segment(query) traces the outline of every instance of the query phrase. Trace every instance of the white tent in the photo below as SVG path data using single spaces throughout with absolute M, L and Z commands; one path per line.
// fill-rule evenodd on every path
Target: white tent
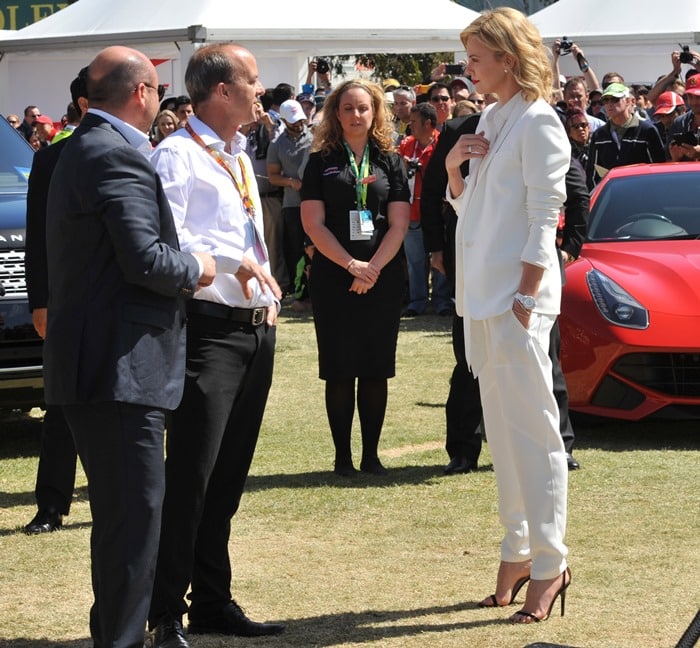
M 669 0 L 668 6 L 662 6 L 647 0 L 561 0 L 533 14 L 530 18 L 540 31 L 546 43 L 550 46 L 556 38 L 566 36 L 580 46 L 600 81 L 607 71 L 620 72 L 628 83 L 651 82 L 671 71 L 671 52 L 680 49 L 679 43 L 697 51 L 700 40 L 700 2 L 696 0 Z M 579 67 L 572 56 L 560 58 L 560 72 L 567 76 L 580 75 Z
M 458 34 L 479 14 L 448 0 L 432 0 L 429 7 L 416 0 L 408 0 L 398 5 L 390 0 L 361 0 L 338 9 L 309 5 L 303 10 L 290 10 L 288 2 L 281 0 L 261 0 L 254 6 L 242 7 L 240 3 L 227 0 L 82 0 L 9 36 L 0 35 L 0 113 L 34 102 L 55 119 L 61 115 L 69 98 L 67 90 L 72 77 L 103 47 L 114 44 L 128 45 L 139 49 L 157 62 L 160 81 L 170 84 L 171 93 L 183 93 L 183 69 L 198 43 L 232 40 L 247 47 L 257 56 L 262 84 L 268 87 L 284 81 L 299 85 L 305 81 L 308 59 L 313 56 L 381 52 L 392 53 L 463 52 Z

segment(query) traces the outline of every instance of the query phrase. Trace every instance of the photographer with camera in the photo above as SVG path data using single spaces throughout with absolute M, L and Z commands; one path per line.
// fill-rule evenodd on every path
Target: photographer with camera
M 698 135 L 700 134 L 700 73 L 695 73 L 686 80 L 685 99 L 689 109 L 686 113 L 675 118 L 669 127 L 667 139 L 669 155 L 672 161 L 689 160 L 700 160 L 700 148 Z
M 700 70 L 700 54 L 690 50 L 689 46 L 680 45 L 681 50 L 674 50 L 671 54 L 672 69 L 668 74 L 659 78 L 649 92 L 646 99 L 655 104 L 660 95 L 668 91 L 673 91 L 682 94 L 684 93 L 684 83 L 682 77 L 682 65 L 684 64 L 692 66 L 686 73 L 686 78 Z M 679 88 L 682 84 L 683 89 Z
M 577 62 L 584 79 L 587 92 L 600 87 L 599 82 L 594 71 L 590 66 L 586 58 L 582 49 L 575 43 L 565 36 L 560 39 L 556 39 L 552 46 L 552 60 L 553 84 L 556 100 L 562 99 L 562 90 L 559 79 L 561 75 L 559 67 L 559 60 L 560 56 L 571 55 Z
M 435 128 L 437 121 L 437 110 L 429 103 L 423 102 L 411 107 L 409 119 L 411 134 L 403 139 L 399 145 L 398 151 L 406 165 L 410 192 L 410 223 L 403 243 L 408 275 L 408 301 L 404 316 L 415 316 L 425 312 L 428 302 L 428 262 L 421 226 L 421 198 L 423 173 L 432 155 L 440 132 Z
M 302 86 L 302 93 L 315 95 L 316 90 L 322 90 L 327 94 L 330 92 L 331 86 L 330 72 L 331 68 L 329 61 L 323 58 L 316 58 L 309 61 L 306 81 Z M 314 76 L 316 82 L 314 85 Z

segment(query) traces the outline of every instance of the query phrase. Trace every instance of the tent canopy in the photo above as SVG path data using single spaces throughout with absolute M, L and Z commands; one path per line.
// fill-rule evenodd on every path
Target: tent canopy
M 289 11 L 289 2 L 281 0 L 260 0 L 258 10 L 252 11 L 231 0 L 168 0 L 164 2 L 137 0 L 81 0 L 10 35 L 0 34 L 0 112 L 16 111 L 17 107 L 32 104 L 41 106 L 42 112 L 59 117 L 68 102 L 68 87 L 78 70 L 89 62 L 101 48 L 111 45 L 127 45 L 138 49 L 154 60 L 165 61 L 157 66 L 160 81 L 169 85 L 168 94 L 183 94 L 184 68 L 195 49 L 200 43 L 230 41 L 243 45 L 256 55 L 261 82 L 268 88 L 282 81 L 298 86 L 306 80 L 308 60 L 317 56 L 377 53 L 463 52 L 459 37 L 460 31 L 480 14 L 448 0 L 432 0 L 429 11 L 416 11 L 404 4 L 399 7 L 388 0 L 357 0 L 337 18 L 329 16 L 329 10 Z
M 577 43 L 585 52 L 586 57 L 600 80 L 607 71 L 616 71 L 622 74 L 628 83 L 641 82 L 654 82 L 658 77 L 671 71 L 671 52 L 680 49 L 679 44 L 689 45 L 691 50 L 697 50 L 700 33 L 700 2 L 696 0 L 672 0 L 668 10 L 652 10 L 636 0 L 559 0 L 557 2 L 533 14 L 529 19 L 537 26 L 546 42 L 551 45 L 555 39 L 565 36 Z M 570 57 L 561 57 L 560 62 L 561 72 L 567 76 L 580 75 L 576 62 Z
M 239 3 L 228 0 L 170 0 L 160 3 L 149 3 L 148 12 L 144 11 L 143 0 L 122 0 L 115 2 L 100 0 L 82 0 L 42 20 L 24 28 L 11 38 L 0 37 L 0 52 L 42 51 L 119 44 L 137 47 L 147 45 L 151 56 L 175 56 L 180 42 L 234 41 L 254 50 L 257 57 L 274 56 L 299 50 L 317 55 L 375 52 L 414 53 L 418 52 L 455 51 L 460 49 L 459 33 L 479 14 L 449 0 L 433 0 L 428 12 L 409 11 L 406 6 L 399 12 L 394 2 L 365 0 L 352 4 L 352 11 L 344 11 L 339 19 L 331 18 L 327 11 L 290 12 L 288 2 L 281 0 L 264 0 L 259 11 L 243 11 Z

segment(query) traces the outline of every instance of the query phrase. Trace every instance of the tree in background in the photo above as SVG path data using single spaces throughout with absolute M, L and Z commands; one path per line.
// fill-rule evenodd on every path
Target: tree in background
M 454 52 L 441 52 L 443 53 L 401 54 L 360 54 L 353 56 L 340 56 L 326 57 L 336 75 L 342 73 L 342 63 L 355 58 L 355 64 L 363 69 L 371 70 L 372 77 L 378 81 L 388 78 L 395 78 L 403 84 L 412 86 L 429 81 L 431 71 L 442 62 L 452 63 L 454 59 Z

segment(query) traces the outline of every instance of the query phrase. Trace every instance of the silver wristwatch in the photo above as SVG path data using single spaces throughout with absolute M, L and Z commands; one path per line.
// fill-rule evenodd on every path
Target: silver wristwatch
M 515 292 L 515 298 L 526 310 L 531 311 L 536 307 L 536 298 L 530 295 L 525 295 L 519 292 Z

